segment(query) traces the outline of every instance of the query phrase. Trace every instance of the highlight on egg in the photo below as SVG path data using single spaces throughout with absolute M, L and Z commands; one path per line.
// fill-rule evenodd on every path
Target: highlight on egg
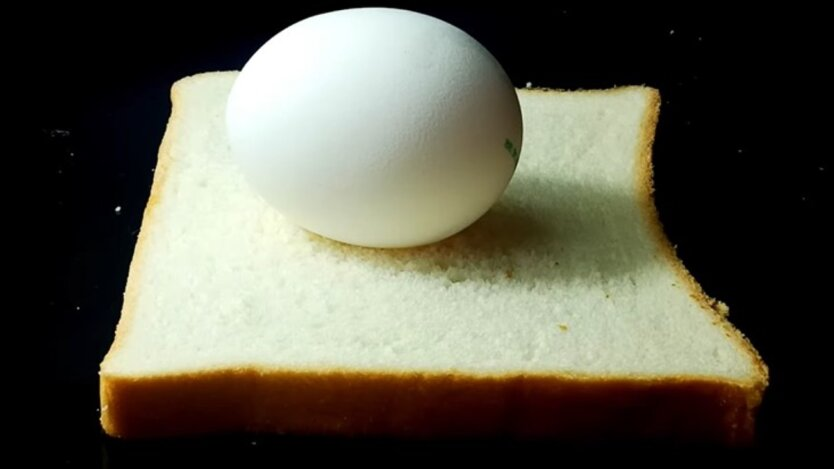
M 227 130 L 232 153 L 253 188 L 288 219 L 310 231 L 335 240 L 356 245 L 387 248 L 417 246 L 439 241 L 465 229 L 489 210 L 504 192 L 515 171 L 522 143 L 522 117 L 515 88 L 497 60 L 470 35 L 444 21 L 416 12 L 385 8 L 362 8 L 331 12 L 307 18 L 283 30 L 263 45 L 243 67 L 229 96 L 226 113 Z

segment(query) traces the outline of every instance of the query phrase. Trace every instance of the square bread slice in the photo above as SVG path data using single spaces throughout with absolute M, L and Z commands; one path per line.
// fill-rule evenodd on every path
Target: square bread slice
M 381 250 L 353 247 L 320 238 L 290 224 L 251 190 L 232 160 L 225 135 L 224 108 L 236 72 L 216 72 L 185 78 L 172 87 L 173 110 L 161 148 L 155 178 L 129 274 L 122 314 L 112 347 L 100 367 L 101 419 L 106 433 L 120 437 L 154 437 L 238 431 L 409 437 L 545 436 L 572 439 L 649 439 L 743 443 L 753 438 L 755 412 L 767 383 L 767 369 L 755 350 L 727 320 L 727 307 L 705 296 L 677 258 L 658 221 L 651 195 L 651 148 L 659 106 L 659 92 L 643 86 L 580 92 L 518 90 L 524 119 L 524 144 L 517 172 L 500 202 L 470 229 L 440 243 L 415 249 Z

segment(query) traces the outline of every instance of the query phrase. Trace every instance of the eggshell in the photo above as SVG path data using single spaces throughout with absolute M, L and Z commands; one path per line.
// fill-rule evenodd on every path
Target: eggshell
M 310 231 L 342 242 L 371 247 L 407 247 L 435 242 L 461 231 L 482 216 L 503 193 L 514 172 L 522 143 L 522 119 L 516 91 L 499 63 L 480 43 L 458 28 L 430 16 L 398 9 L 364 8 L 332 12 L 308 18 L 278 33 L 254 54 L 238 76 L 229 97 L 226 116 L 229 141 L 235 158 L 256 191 L 289 219 Z

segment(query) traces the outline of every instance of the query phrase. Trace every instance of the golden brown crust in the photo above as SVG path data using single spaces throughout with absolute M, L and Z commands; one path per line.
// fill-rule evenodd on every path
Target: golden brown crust
M 752 421 L 742 417 L 749 414 L 745 387 L 705 380 L 677 379 L 582 379 L 553 376 L 476 377 L 458 374 L 411 374 L 344 372 L 265 371 L 254 369 L 239 369 L 141 379 L 111 377 L 102 381 L 102 396 L 108 408 L 103 414 L 104 429 L 112 436 L 131 438 L 156 437 L 234 431 L 310 434 L 377 435 L 424 438 L 431 437 L 489 436 L 556 437 L 572 440 L 615 440 L 630 439 L 738 444 L 749 442 L 752 435 Z
M 435 374 L 344 370 L 309 371 L 266 369 L 255 366 L 237 369 L 222 369 L 183 374 L 131 377 L 106 372 L 105 363 L 118 350 L 130 328 L 146 246 L 154 228 L 155 214 L 170 167 L 172 131 L 180 118 L 178 83 L 172 89 L 172 114 L 160 148 L 156 174 L 130 270 L 121 317 L 115 339 L 103 363 L 100 384 L 102 424 L 108 434 L 121 437 L 153 437 L 228 431 L 253 431 L 433 437 L 516 435 L 521 436 L 553 436 L 570 439 L 627 438 L 721 442 L 731 444 L 748 443 L 753 437 L 753 418 L 767 380 L 767 370 L 755 350 L 724 318 L 679 261 L 660 224 L 652 198 L 651 148 L 659 105 L 658 91 L 647 89 L 652 99 L 644 124 L 638 175 L 645 213 L 663 253 L 704 308 L 757 365 L 757 379 L 752 382 L 694 376 L 650 377 L 585 376 L 576 374 L 508 375 Z M 214 73 L 185 79 L 202 79 Z M 530 92 L 550 92 L 539 88 Z

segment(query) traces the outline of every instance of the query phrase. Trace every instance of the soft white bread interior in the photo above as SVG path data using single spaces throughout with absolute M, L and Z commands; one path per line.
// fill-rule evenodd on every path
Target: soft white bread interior
M 643 86 L 584 92 L 519 90 L 524 120 L 524 145 L 516 174 L 500 202 L 470 229 L 440 243 L 415 249 L 373 250 L 329 242 L 287 222 L 251 190 L 231 159 L 224 132 L 224 106 L 235 72 L 201 74 L 181 80 L 172 88 L 173 111 L 160 152 L 155 179 L 130 271 L 123 310 L 113 345 L 101 366 L 102 423 L 111 436 L 138 437 L 228 431 L 431 436 L 517 435 L 574 437 L 659 438 L 744 442 L 752 436 L 754 415 L 767 381 L 767 369 L 753 348 L 727 321 L 723 305 L 706 297 L 675 256 L 658 223 L 651 196 L 650 152 L 659 106 L 658 92 Z

